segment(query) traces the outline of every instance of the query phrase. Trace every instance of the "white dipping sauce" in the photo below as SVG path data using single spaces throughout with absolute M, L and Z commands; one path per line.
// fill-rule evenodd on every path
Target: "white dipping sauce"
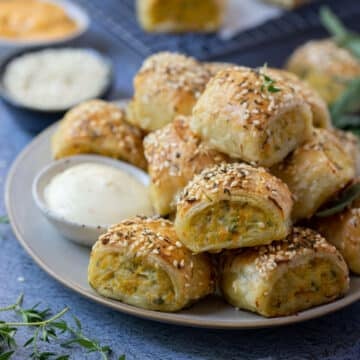
M 53 177 L 53 178 L 46 187 L 44 193 L 45 200 L 49 208 L 55 213 L 70 221 L 86 225 L 98 226 L 99 225 L 105 226 L 117 223 L 129 217 L 136 215 L 152 215 L 153 212 L 147 188 L 135 178 L 122 170 L 106 165 L 91 163 L 83 163 L 71 167 Z
M 6 67 L 4 74 L 4 83 L 5 87 L 11 96 L 18 102 L 27 106 L 48 110 L 57 109 L 65 109 L 75 105 L 85 100 L 98 97 L 105 88 L 110 75 L 110 67 L 101 57 L 85 49 L 49 49 L 32 52 L 18 57 L 11 61 Z

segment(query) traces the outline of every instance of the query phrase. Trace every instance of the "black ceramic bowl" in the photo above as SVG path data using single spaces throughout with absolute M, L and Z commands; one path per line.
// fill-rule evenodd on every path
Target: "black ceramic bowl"
M 29 50 L 17 52 L 4 59 L 0 64 L 0 96 L 6 106 L 13 115 L 13 119 L 25 130 L 29 132 L 36 133 L 47 127 L 54 122 L 62 118 L 65 112 L 77 104 L 75 104 L 67 108 L 61 108 L 52 110 L 33 107 L 24 104 L 13 98 L 5 86 L 3 79 L 6 68 L 9 63 L 16 58 L 24 54 L 35 53 L 46 49 Z M 108 78 L 105 85 L 99 92 L 96 98 L 107 98 L 111 89 L 113 75 L 111 61 L 105 56 L 96 50 L 89 48 L 75 48 L 88 51 L 92 55 L 98 57 L 108 65 L 110 70 Z M 67 49 L 76 49 L 72 47 L 63 47 Z M 53 49 L 63 49 L 59 47 L 52 48 Z

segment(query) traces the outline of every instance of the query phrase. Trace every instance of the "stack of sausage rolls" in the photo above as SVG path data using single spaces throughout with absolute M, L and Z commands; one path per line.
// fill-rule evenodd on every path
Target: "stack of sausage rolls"
M 332 301 L 344 295 L 349 290 L 349 270 L 360 274 L 359 202 L 329 218 L 317 218 L 316 213 L 355 180 L 358 151 L 357 139 L 333 128 L 326 104 L 319 94 L 296 76 L 286 71 L 264 67 L 255 69 L 220 63 L 201 63 L 194 59 L 179 54 L 159 53 L 147 59 L 134 80 L 134 96 L 126 112 L 126 122 L 145 135 L 143 147 L 151 182 L 150 191 L 153 206 L 159 216 L 155 218 L 136 217 L 112 226 L 99 239 L 92 249 L 89 266 L 89 281 L 92 287 L 102 295 L 144 308 L 160 311 L 178 311 L 218 289 L 225 300 L 237 308 L 255 312 L 267 317 L 291 315 L 303 310 Z

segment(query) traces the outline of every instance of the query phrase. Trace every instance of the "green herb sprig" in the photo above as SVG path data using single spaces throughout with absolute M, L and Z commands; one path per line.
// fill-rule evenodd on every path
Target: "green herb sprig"
M 54 352 L 42 351 L 40 349 L 41 342 L 51 343 L 56 341 L 62 348 L 72 348 L 75 344 L 87 350 L 87 352 L 95 352 L 99 354 L 103 360 L 108 360 L 112 351 L 110 347 L 101 345 L 98 341 L 89 338 L 85 336 L 82 330 L 81 321 L 77 318 L 73 316 L 75 327 L 70 326 L 66 321 L 61 318 L 70 310 L 66 307 L 55 315 L 51 315 L 51 311 L 49 308 L 39 309 L 39 303 L 28 309 L 23 308 L 23 295 L 20 295 L 15 303 L 6 307 L 0 308 L 0 312 L 12 312 L 21 318 L 21 322 L 10 322 L 0 321 L 0 360 L 9 360 L 16 352 L 18 345 L 15 338 L 17 332 L 20 327 L 27 327 L 33 330 L 31 337 L 24 343 L 24 347 L 32 346 L 32 351 L 30 358 L 34 360 L 69 360 L 71 355 L 65 354 L 59 354 Z M 60 339 L 60 335 L 65 336 L 69 338 L 65 340 Z M 125 360 L 125 355 L 121 355 L 118 359 Z
M 330 108 L 333 124 L 338 128 L 351 130 L 357 135 L 359 135 L 360 120 L 360 116 L 352 113 L 359 109 L 360 97 L 360 78 L 356 78 L 348 82 L 347 88 L 343 93 Z M 320 11 L 320 18 L 323 25 L 333 37 L 336 43 L 340 46 L 348 50 L 356 57 L 360 60 L 360 34 L 354 32 L 347 29 L 338 17 L 327 7 L 322 7 Z
M 339 197 L 326 204 L 325 208 L 317 212 L 316 217 L 326 217 L 337 214 L 341 212 L 352 204 L 356 199 L 360 197 L 360 183 L 358 182 L 348 187 L 341 193 Z
M 261 86 L 261 91 L 263 92 L 266 90 L 271 93 L 276 93 L 280 91 L 281 91 L 281 89 L 275 86 L 276 82 L 277 81 L 273 79 L 264 73 L 265 70 L 266 72 L 267 66 L 266 62 L 260 70 L 260 75 L 261 75 L 263 79 L 263 83 Z
M 0 217 L 0 224 L 8 224 L 9 222 L 9 220 L 7 216 L 5 215 L 1 216 Z
M 320 18 L 323 25 L 334 38 L 334 39 L 338 45 L 347 49 L 353 53 L 356 57 L 360 59 L 360 34 L 351 31 L 347 29 L 337 16 L 327 7 L 322 7 L 320 11 Z
M 334 126 L 343 129 L 349 129 L 356 128 L 360 127 L 360 116 L 356 114 L 351 114 L 354 108 L 359 107 L 360 99 L 360 77 L 350 81 L 346 90 L 342 94 L 330 108 L 332 119 Z

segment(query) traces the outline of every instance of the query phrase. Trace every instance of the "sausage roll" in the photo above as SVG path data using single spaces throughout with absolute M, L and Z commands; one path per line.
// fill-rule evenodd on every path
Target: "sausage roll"
M 127 122 L 125 111 L 111 103 L 100 100 L 92 100 L 83 103 L 75 107 L 66 113 L 55 133 L 52 139 L 52 154 L 55 159 L 59 159 L 65 157 L 83 153 L 93 153 L 116 158 L 129 162 L 145 170 L 147 166 L 142 145 L 143 137 L 142 131 Z
M 97 292 L 106 297 L 116 299 L 135 306 L 153 310 L 170 312 L 179 310 L 189 305 L 195 301 L 213 292 L 213 272 L 210 261 L 206 254 L 194 255 L 179 242 L 171 222 L 163 219 L 136 217 L 111 226 L 107 233 L 103 234 L 95 244 L 91 253 L 88 271 L 88 279 L 90 284 Z
M 139 127 L 147 131 L 153 131 L 162 127 L 173 120 L 176 115 L 190 115 L 193 107 L 212 75 L 201 63 L 190 57 L 174 53 L 165 52 L 161 52 L 146 59 L 141 68 L 134 79 L 134 96 L 128 108 L 128 117 L 130 122 Z
M 337 137 L 340 141 L 343 147 L 343 148 L 349 155 L 352 159 L 356 170 L 356 175 L 360 175 L 360 146 L 358 137 L 352 133 L 348 131 L 344 131 L 339 129 L 333 129 L 333 132 Z
M 196 31 L 209 32 L 217 30 L 221 26 L 226 6 L 226 0 L 141 0 L 137 0 L 137 13 L 140 24 L 146 31 L 153 32 L 177 32 Z
M 293 315 L 300 311 L 322 304 L 330 302 L 345 294 L 349 288 L 349 276 L 346 264 L 340 253 L 319 234 L 310 229 L 295 227 L 285 240 L 268 245 L 226 252 L 222 255 L 220 271 L 220 286 L 227 301 L 238 308 L 255 312 L 267 317 Z
M 360 200 L 356 200 L 350 208 L 346 209 L 340 213 L 324 218 L 315 219 L 314 221 L 316 229 L 332 244 L 336 247 L 343 256 L 348 266 L 352 272 L 360 275 Z
M 282 239 L 289 233 L 291 224 L 290 219 L 292 204 L 291 194 L 287 186 L 280 180 L 271 175 L 264 168 L 257 168 L 244 164 L 232 163 L 234 164 L 219 164 L 214 167 L 206 169 L 198 175 L 185 187 L 177 204 L 177 211 L 175 221 L 175 229 L 182 243 L 195 253 L 206 251 L 217 252 L 223 249 L 228 249 L 265 244 Z
M 232 63 L 218 62 L 203 62 L 202 64 L 210 73 L 212 77 L 222 70 L 225 70 L 232 67 L 236 66 L 238 66 Z
M 266 2 L 283 7 L 287 9 L 293 9 L 300 6 L 310 2 L 314 0 L 263 0 Z
M 349 51 L 344 48 L 340 47 L 332 40 L 321 40 L 317 41 L 310 41 L 296 49 L 288 61 L 287 66 L 288 70 L 297 74 L 301 78 L 308 82 L 310 86 L 319 92 L 319 93 L 328 104 L 333 104 L 343 92 L 347 86 L 348 81 L 360 76 L 360 61 L 353 56 Z
M 315 129 L 314 134 L 312 139 L 297 149 L 282 162 L 271 169 L 273 174 L 284 181 L 289 186 L 290 190 L 294 196 L 295 201 L 292 213 L 292 217 L 294 221 L 311 217 L 318 209 L 322 205 L 354 178 L 355 174 L 354 162 L 343 148 L 343 146 L 334 134 L 328 130 L 322 129 Z
M 175 211 L 176 207 L 175 200 L 177 196 L 194 175 L 200 172 L 205 168 L 224 161 L 228 161 L 228 157 L 210 148 L 202 142 L 200 138 L 193 134 L 188 125 L 188 119 L 182 116 L 178 116 L 173 122 L 158 130 L 149 134 L 144 141 L 145 156 L 148 161 L 148 171 L 151 179 L 150 188 L 150 194 L 153 206 L 159 215 L 166 215 Z
M 265 166 L 270 166 L 279 162 L 300 144 L 311 136 L 312 124 L 312 113 L 302 96 L 284 81 L 271 79 L 261 71 L 240 67 L 233 67 L 219 72 L 210 82 L 194 107 L 190 125 L 193 131 L 199 135 L 214 148 L 232 157 Z
M 275 79 L 281 79 L 287 82 L 291 86 L 293 87 L 295 91 L 301 94 L 310 107 L 312 111 L 313 119 L 313 125 L 316 127 L 331 129 L 332 127 L 330 115 L 327 104 L 317 92 L 313 89 L 304 81 L 294 74 L 284 70 L 276 69 L 272 68 L 268 68 L 265 72 L 271 77 Z

